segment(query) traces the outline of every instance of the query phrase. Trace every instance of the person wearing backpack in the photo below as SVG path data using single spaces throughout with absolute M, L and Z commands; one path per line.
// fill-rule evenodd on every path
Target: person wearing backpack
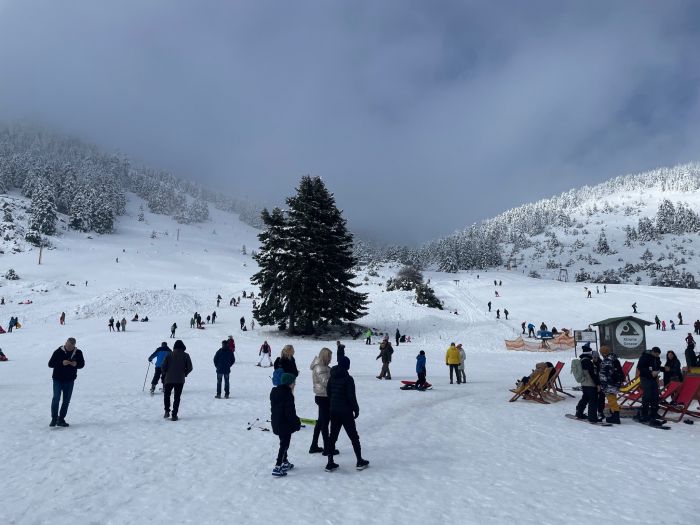
M 391 380 L 391 375 L 389 367 L 392 359 L 392 355 L 394 351 L 392 346 L 389 340 L 388 335 L 385 335 L 379 347 L 380 352 L 375 361 L 381 358 L 382 364 L 382 368 L 379 375 L 375 377 L 378 379 L 384 379 Z
M 608 346 L 602 346 L 599 351 L 603 358 L 600 368 L 600 382 L 602 395 L 604 395 L 611 412 L 610 416 L 606 418 L 606 422 L 616 424 L 621 424 L 620 417 L 620 409 L 617 402 L 617 397 L 624 378 L 621 365 L 617 357 Z
M 283 373 L 280 379 L 280 384 L 273 387 L 270 393 L 271 413 L 270 419 L 273 433 L 279 437 L 279 449 L 272 475 L 276 477 L 286 476 L 288 471 L 295 467 L 288 459 L 288 451 L 293 433 L 301 429 L 301 424 L 296 412 L 293 392 L 296 379 L 295 374 Z
M 221 399 L 221 394 L 222 378 L 224 381 L 224 394 L 226 399 L 229 399 L 230 389 L 230 371 L 235 362 L 235 357 L 233 352 L 230 348 L 227 341 L 223 340 L 220 347 L 215 354 L 213 361 L 216 369 L 217 383 L 216 399 Z
M 597 415 L 600 386 L 599 378 L 592 360 L 592 352 L 589 345 L 585 345 L 579 359 L 572 360 L 572 373 L 579 384 L 581 384 L 583 395 L 576 408 L 575 416 L 579 419 L 588 419 L 589 422 L 595 424 L 599 422 Z M 584 414 L 587 406 L 588 416 Z
M 267 341 L 264 341 L 260 348 L 259 353 L 260 359 L 257 366 L 261 367 L 263 360 L 267 359 L 268 364 L 265 366 L 268 367 L 272 366 L 271 353 L 271 348 Z

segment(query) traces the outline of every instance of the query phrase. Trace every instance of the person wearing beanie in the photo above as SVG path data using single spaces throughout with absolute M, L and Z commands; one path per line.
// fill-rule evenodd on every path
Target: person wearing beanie
M 580 362 L 584 380 L 580 383 L 583 394 L 581 399 L 577 405 L 575 416 L 579 419 L 588 419 L 589 422 L 595 424 L 599 422 L 598 417 L 598 403 L 600 388 L 599 376 L 592 358 L 592 352 L 589 345 L 585 345 L 580 356 Z M 584 413 L 587 407 L 588 412 L 587 417 Z
M 221 340 L 221 346 L 215 354 L 213 361 L 216 370 L 217 380 L 216 399 L 221 399 L 222 378 L 224 382 L 224 390 L 225 398 L 228 399 L 230 394 L 230 371 L 235 362 L 235 356 L 229 345 L 227 340 Z
M 660 359 L 661 351 L 659 347 L 654 347 L 650 350 L 646 351 L 641 355 L 637 366 L 641 387 L 643 391 L 642 400 L 642 405 L 639 412 L 635 417 L 635 420 L 654 426 L 659 426 L 663 422 L 658 418 L 659 397 L 658 377 L 661 370 L 661 361 Z
M 317 421 L 314 427 L 312 442 L 308 453 L 322 453 L 327 447 L 329 438 L 330 408 L 327 392 L 327 384 L 330 377 L 330 365 L 332 358 L 332 351 L 324 346 L 313 360 L 310 366 L 312 373 L 313 390 L 315 397 L 315 402 L 318 407 L 318 412 Z M 318 446 L 319 435 L 322 435 L 324 447 L 322 448 Z M 342 345 L 338 341 L 338 352 Z M 340 359 L 346 356 L 342 355 Z
M 427 382 L 426 377 L 427 373 L 425 352 L 421 350 L 416 358 L 416 371 L 418 378 L 415 384 L 416 389 L 421 391 L 425 390 L 425 386 Z
M 457 384 L 461 384 L 461 375 L 459 371 L 459 367 L 461 360 L 459 351 L 456 346 L 454 342 L 452 342 L 446 353 L 446 364 L 449 368 L 450 384 L 453 384 L 453 374 L 456 374 L 457 378 Z
M 168 354 L 163 361 L 161 366 L 165 384 L 164 391 L 164 418 L 171 418 L 172 421 L 177 421 L 181 395 L 182 393 L 186 377 L 192 372 L 193 368 L 190 356 L 186 351 L 186 347 L 181 340 L 177 340 L 174 344 L 172 353 Z M 170 396 L 174 390 L 174 399 L 172 407 L 172 418 L 170 408 Z
M 152 379 L 150 393 L 153 395 L 159 380 L 164 384 L 165 378 L 162 372 L 162 364 L 166 356 L 171 353 L 171 349 L 168 347 L 167 342 L 162 342 L 160 347 L 155 350 L 147 360 L 151 363 L 155 357 L 155 368 L 154 375 Z
M 294 397 L 293 392 L 296 380 L 296 375 L 289 373 L 283 373 L 280 380 L 280 384 L 272 388 L 270 393 L 271 413 L 271 424 L 273 432 L 279 439 L 279 448 L 275 466 L 272 472 L 273 477 L 286 476 L 288 471 L 295 467 L 289 462 L 287 455 L 293 433 L 301 429 L 300 421 L 296 413 Z
M 355 384 L 353 379 L 349 374 L 350 360 L 345 356 L 339 359 L 339 363 L 331 369 L 330 378 L 327 385 L 327 392 L 330 404 L 330 410 L 331 426 L 328 447 L 324 453 L 329 457 L 325 468 L 326 472 L 332 472 L 339 467 L 332 459 L 336 453 L 335 446 L 336 442 L 342 428 L 344 428 L 352 444 L 356 459 L 356 470 L 363 470 L 368 467 L 369 461 L 362 458 L 360 440 L 356 428 L 355 421 L 359 416 L 360 411 L 355 392 Z
M 603 346 L 599 349 L 603 357 L 600 369 L 601 398 L 607 400 L 611 415 L 606 418 L 606 422 L 616 424 L 621 424 L 620 417 L 620 409 L 617 402 L 620 387 L 624 378 L 621 365 L 617 357 L 608 346 Z
M 391 362 L 394 350 L 389 340 L 388 335 L 385 335 L 379 347 L 379 354 L 376 358 L 376 360 L 381 358 L 382 364 L 382 368 L 379 375 L 375 377 L 378 379 L 384 379 L 391 380 L 391 375 L 389 366 Z

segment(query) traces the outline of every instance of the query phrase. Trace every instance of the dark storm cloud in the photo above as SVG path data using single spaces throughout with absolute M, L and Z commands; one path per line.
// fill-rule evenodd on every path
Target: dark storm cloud
M 292 192 L 300 174 L 323 175 L 356 230 L 383 239 L 413 242 L 441 235 L 521 203 L 627 172 L 698 159 L 700 108 L 698 101 L 700 9 L 693 2 L 501 2 L 384 0 L 270 2 L 101 1 L 50 1 L 0 0 L 0 119 L 24 118 L 45 122 L 181 175 L 224 186 L 229 192 L 275 203 Z

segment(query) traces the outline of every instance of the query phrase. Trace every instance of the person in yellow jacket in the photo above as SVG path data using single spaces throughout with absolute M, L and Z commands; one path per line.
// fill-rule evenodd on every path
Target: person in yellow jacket
M 452 342 L 446 353 L 446 365 L 449 366 L 450 374 L 450 384 L 453 384 L 453 374 L 456 375 L 458 384 L 461 384 L 461 375 L 459 371 L 459 366 L 461 362 L 461 358 L 460 353 L 456 346 L 454 342 Z

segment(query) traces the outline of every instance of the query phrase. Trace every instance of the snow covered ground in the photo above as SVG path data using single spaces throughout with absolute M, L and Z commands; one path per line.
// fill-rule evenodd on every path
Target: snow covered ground
M 672 431 L 660 431 L 624 420 L 620 427 L 600 428 L 568 420 L 563 415 L 574 411 L 575 399 L 545 406 L 524 402 L 508 403 L 510 386 L 539 360 L 567 361 L 562 377 L 566 388 L 574 384 L 568 365 L 573 353 L 537 354 L 505 351 L 503 340 L 518 335 L 523 320 L 576 329 L 606 317 L 628 313 L 636 300 L 641 317 L 672 319 L 679 310 L 690 323 L 700 315 L 698 291 L 619 285 L 585 300 L 582 284 L 530 279 L 516 273 L 426 274 L 447 309 L 441 312 L 414 305 L 411 293 L 382 291 L 392 269 L 384 269 L 360 289 L 369 292 L 372 305 L 363 323 L 392 333 L 397 326 L 415 340 L 395 349 L 391 381 L 378 381 L 377 346 L 345 340 L 362 412 L 357 423 L 369 469 L 357 473 L 348 438 L 340 437 L 339 472 L 324 473 L 324 458 L 308 454 L 312 428 L 305 428 L 293 436 L 289 459 L 297 466 L 285 479 L 270 476 L 278 444 L 274 434 L 247 428 L 250 421 L 269 419 L 270 369 L 257 368 L 258 347 L 267 338 L 276 356 L 285 343 L 294 343 L 300 374 L 296 394 L 297 412 L 303 417 L 316 417 L 308 365 L 323 345 L 334 349 L 334 341 L 291 339 L 269 329 L 240 332 L 237 324 L 242 314 L 249 322 L 252 302 L 243 298 L 241 308 L 228 307 L 228 299 L 248 289 L 255 264 L 240 247 L 255 248 L 255 231 L 226 214 L 214 212 L 213 221 L 202 226 L 181 226 L 179 242 L 175 222 L 148 214 L 146 224 L 135 221 L 138 201 L 131 199 L 130 215 L 119 220 L 119 234 L 97 238 L 67 232 L 37 266 L 37 251 L 3 256 L 3 271 L 12 266 L 22 278 L 0 288 L 7 304 L 0 308 L 4 328 L 11 315 L 18 315 L 23 328 L 0 339 L 10 362 L 0 363 L 0 442 L 2 446 L 0 523 L 329 523 L 572 523 L 694 523 L 697 513 L 693 487 L 700 486 L 699 425 L 672 424 Z M 167 337 L 174 321 L 195 365 L 184 390 L 178 423 L 162 419 L 162 396 L 141 392 L 149 354 Z M 52 351 L 70 336 L 76 337 L 88 363 L 78 376 L 68 417 L 70 429 L 50 429 L 51 370 L 45 366 Z M 211 361 L 220 341 L 231 333 L 238 343 L 230 400 L 214 400 L 216 375 Z M 450 385 L 443 354 L 452 340 L 464 343 L 468 356 L 467 385 Z M 436 388 L 427 392 L 401 392 L 398 379 L 414 379 L 415 356 L 423 348 L 428 355 L 428 378 Z M 649 343 L 682 352 L 685 330 L 649 333 Z M 107 333 L 108 316 L 131 318 L 136 311 L 150 323 L 128 323 L 127 333 Z M 189 320 L 194 309 L 205 315 L 216 309 L 218 321 L 203 331 L 189 329 Z M 511 313 L 509 322 L 485 311 L 487 301 Z M 493 279 L 503 280 L 499 299 L 494 298 Z M 68 314 L 65 327 L 57 324 L 61 310 Z M 214 304 L 218 293 L 225 297 L 220 309 Z

